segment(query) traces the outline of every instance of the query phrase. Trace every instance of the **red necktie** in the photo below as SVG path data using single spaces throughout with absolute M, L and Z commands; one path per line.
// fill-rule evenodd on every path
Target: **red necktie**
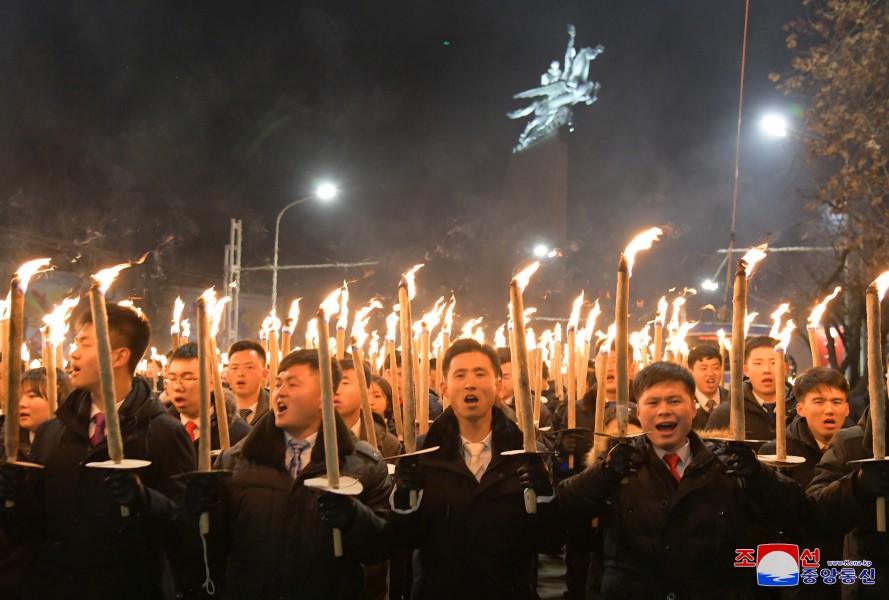
M 90 443 L 92 447 L 97 446 L 105 438 L 106 420 L 104 412 L 98 412 L 93 416 L 94 430 L 92 435 L 90 438 Z
M 681 480 L 681 476 L 677 468 L 680 458 L 677 454 L 673 453 L 665 454 L 663 458 L 669 467 L 670 474 L 675 478 L 677 482 Z
M 196 429 L 197 425 L 194 421 L 188 421 L 186 424 L 186 430 L 192 441 L 195 441 L 195 437 L 194 430 Z

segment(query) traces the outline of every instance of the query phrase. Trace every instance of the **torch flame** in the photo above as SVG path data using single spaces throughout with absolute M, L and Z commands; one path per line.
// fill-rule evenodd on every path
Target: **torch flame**
M 184 304 L 180 297 L 177 296 L 174 305 L 174 309 L 172 322 L 171 333 L 179 333 L 180 327 L 181 318 L 184 308 Z
M 665 324 L 667 311 L 669 306 L 665 296 L 662 296 L 658 303 L 657 314 L 656 313 L 655 323 L 659 324 L 662 326 Z
M 433 309 L 429 312 L 424 314 L 421 319 L 423 323 L 430 332 L 438 325 L 441 320 L 441 316 L 445 307 L 445 299 L 442 295 L 435 303 Z
M 339 300 L 342 293 L 342 288 L 338 288 L 333 292 L 321 303 L 320 307 L 324 314 L 324 319 L 329 322 L 330 316 L 336 314 L 340 308 L 340 304 Z M 326 343 L 326 339 L 321 341 Z
M 399 323 L 399 316 L 397 312 L 393 310 L 386 318 L 386 324 L 387 328 L 386 339 L 394 342 L 396 338 L 396 333 L 398 329 Z
M 143 316 L 143 312 L 140 307 L 136 306 L 132 300 L 129 299 L 118 302 L 118 306 L 128 308 L 135 312 L 139 317 Z
M 779 338 L 781 327 L 781 317 L 785 314 L 789 312 L 789 303 L 782 303 L 771 316 L 773 320 L 773 325 L 770 331 L 769 336 L 775 339 Z
M 28 284 L 32 276 L 39 273 L 48 271 L 52 269 L 43 269 L 51 263 L 51 258 L 42 258 L 29 261 L 20 266 L 16 273 L 19 280 L 19 285 L 23 294 L 27 291 Z
M 109 288 L 121 271 L 131 266 L 130 262 L 124 263 L 102 270 L 91 276 L 92 280 L 99 285 L 99 289 L 102 294 L 106 294 Z
M 211 314 L 210 331 L 210 336 L 215 337 L 218 333 L 222 321 L 224 310 L 226 305 L 231 299 L 228 295 L 214 302 L 213 310 Z
M 747 337 L 750 325 L 753 323 L 754 319 L 758 316 L 758 312 L 751 312 L 753 313 L 748 313 L 745 317 L 744 335 L 745 339 Z
M 768 244 L 764 243 L 749 250 L 741 259 L 747 264 L 746 271 L 748 280 L 752 275 L 755 267 L 761 260 L 765 258 Z
M 540 268 L 540 261 L 535 261 L 529 265 L 513 277 L 513 281 L 517 284 L 519 291 L 524 291 L 532 275 Z
M 291 329 L 295 329 L 299 316 L 300 312 L 299 305 L 301 298 L 297 298 L 292 302 L 289 310 L 288 317 L 290 324 Z
M 529 307 L 524 310 L 523 315 L 523 320 L 526 322 L 530 319 L 531 315 L 535 314 L 537 312 L 537 308 L 535 307 Z
M 526 330 L 526 349 L 529 351 L 533 351 L 537 349 L 537 339 L 534 330 L 529 327 Z
M 186 319 L 181 322 L 182 332 L 182 337 L 187 341 L 190 336 L 190 328 L 191 328 L 189 320 Z
M 727 337 L 723 338 L 721 342 L 726 351 L 726 352 L 731 353 L 732 347 L 731 338 Z
M 305 338 L 306 336 L 306 343 L 307 347 L 317 347 L 319 342 L 318 322 L 317 318 L 312 318 L 307 324 Z
M 660 228 L 654 227 L 637 235 L 625 249 L 624 254 L 627 261 L 628 271 L 628 276 L 631 276 L 635 257 L 639 251 L 649 249 L 655 241 L 657 241 L 663 232 Z
M 461 330 L 460 338 L 473 338 L 473 329 L 482 322 L 483 318 L 481 317 L 477 318 L 468 320 Z
M 889 270 L 880 275 L 873 283 L 876 284 L 878 291 L 878 296 L 881 302 L 884 297 L 886 293 L 889 288 Z
M 406 284 L 407 287 L 409 300 L 413 300 L 416 292 L 415 283 L 415 273 L 425 265 L 421 263 L 414 266 L 409 270 L 402 275 L 402 279 Z
M 679 296 L 674 300 L 672 304 L 673 308 L 673 312 L 670 321 L 669 328 L 674 330 L 679 328 L 680 316 L 680 312 L 681 308 L 686 302 L 685 297 Z
M 0 320 L 4 320 L 4 321 L 9 319 L 9 313 L 8 315 L 9 310 L 10 298 L 11 293 L 8 293 L 6 299 L 0 301 Z
M 505 324 L 501 324 L 495 332 L 494 339 L 494 345 L 498 348 L 507 347 L 507 344 L 505 336 Z
M 837 296 L 842 289 L 841 286 L 836 286 L 833 292 L 814 308 L 808 319 L 808 325 L 811 327 L 816 327 L 820 325 L 821 320 L 829 302 Z
M 64 299 L 61 304 L 55 306 L 52 312 L 43 317 L 43 321 L 49 329 L 50 340 L 53 345 L 58 346 L 62 344 L 69 329 L 68 321 L 74 308 L 79 304 L 80 299 L 79 296 Z
M 337 322 L 336 328 L 346 330 L 348 323 L 348 313 L 349 315 L 348 306 L 349 294 L 347 282 L 344 281 L 340 298 L 340 310 Z
M 452 328 L 453 319 L 453 315 L 455 307 L 456 300 L 453 294 L 452 295 L 450 301 L 444 314 L 442 330 L 450 335 Z
M 382 308 L 382 304 L 376 299 L 372 299 L 367 305 L 359 309 L 355 315 L 351 334 L 354 346 L 363 347 L 364 343 L 367 339 L 366 326 L 369 319 L 369 315 L 375 308 Z
M 585 292 L 581 291 L 580 295 L 575 299 L 568 323 L 568 329 L 576 331 L 579 322 L 580 312 L 584 299 L 584 293 Z
M 561 323 L 556 323 L 553 329 L 553 338 L 555 343 L 560 343 L 562 340 L 562 332 Z
M 599 305 L 599 300 L 597 299 L 592 309 L 590 310 L 584 331 L 587 342 L 591 341 L 597 318 L 601 313 Z
M 792 333 L 796 326 L 791 318 L 787 323 L 784 328 L 780 333 L 778 337 L 779 342 L 777 345 L 782 351 L 786 349 L 790 342 Z

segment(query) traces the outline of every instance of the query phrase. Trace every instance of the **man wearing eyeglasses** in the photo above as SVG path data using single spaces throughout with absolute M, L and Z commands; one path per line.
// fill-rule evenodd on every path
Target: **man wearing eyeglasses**
M 200 429 L 200 398 L 198 349 L 196 343 L 188 343 L 179 347 L 172 355 L 164 382 L 166 392 L 172 403 L 167 413 L 179 419 L 197 448 L 198 440 L 203 433 Z M 231 445 L 235 444 L 249 433 L 251 427 L 238 416 L 234 401 L 226 403 Z M 211 413 L 210 422 L 211 450 L 220 449 L 217 415 L 215 409 L 216 398 L 211 396 Z

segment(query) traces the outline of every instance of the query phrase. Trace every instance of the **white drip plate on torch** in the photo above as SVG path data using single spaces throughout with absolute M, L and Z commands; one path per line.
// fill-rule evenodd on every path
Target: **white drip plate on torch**
M 39 464 L 25 461 L 6 461 L 6 464 L 9 464 L 25 468 L 44 469 L 44 466 Z
M 501 456 L 516 456 L 520 455 L 541 454 L 551 454 L 554 452 L 543 450 L 526 451 L 523 449 L 513 450 L 505 451 L 500 453 Z
M 440 446 L 433 446 L 431 447 L 422 449 L 414 452 L 397 455 L 383 458 L 387 461 L 410 457 L 417 456 L 434 452 L 440 449 Z
M 85 467 L 94 468 L 111 469 L 128 470 L 132 470 L 146 467 L 150 465 L 151 461 L 136 459 L 128 459 L 124 458 L 120 463 L 115 462 L 112 460 L 97 462 L 86 463 Z
M 363 490 L 363 486 L 359 480 L 355 478 L 347 476 L 340 476 L 338 488 L 330 486 L 329 481 L 327 477 L 319 477 L 308 479 L 304 481 L 305 486 L 314 489 L 350 496 L 355 496 L 360 494 Z
M 776 455 L 757 455 L 757 459 L 764 464 L 777 468 L 788 468 L 798 466 L 805 463 L 805 458 L 800 456 L 788 455 L 783 459 L 779 459 Z
M 861 465 L 868 464 L 885 462 L 889 461 L 889 457 L 884 458 L 869 458 L 861 459 L 850 461 L 846 464 L 857 464 Z
M 396 470 L 396 465 L 391 463 L 387 463 L 387 469 L 389 476 L 394 475 L 394 474 Z
M 615 433 L 593 432 L 593 435 L 602 437 L 622 439 L 631 439 L 648 435 L 651 431 L 642 431 L 634 433 L 628 433 L 623 436 L 621 436 Z

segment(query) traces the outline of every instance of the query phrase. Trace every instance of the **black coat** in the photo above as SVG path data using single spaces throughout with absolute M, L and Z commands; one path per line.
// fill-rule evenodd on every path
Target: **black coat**
M 223 597 L 236 599 L 261 598 L 353 599 L 363 597 L 365 584 L 362 563 L 376 563 L 387 559 L 391 548 L 385 533 L 385 517 L 392 485 L 381 456 L 365 442 L 359 442 L 337 414 L 337 442 L 341 475 L 357 478 L 363 485 L 354 522 L 343 534 L 344 557 L 334 558 L 331 528 L 323 523 L 317 501 L 320 493 L 303 485 L 306 479 L 324 476 L 326 471 L 323 434 L 320 430 L 309 462 L 297 480 L 293 480 L 285 466 L 286 445 L 283 431 L 275 426 L 274 414 L 270 412 L 259 420 L 245 440 L 220 454 L 214 468 L 232 470 L 223 512 L 211 521 L 211 530 L 227 534 L 222 537 L 229 550 Z
M 759 404 L 753 394 L 750 384 L 745 382 L 744 387 L 744 403 L 746 439 L 753 440 L 774 440 L 776 421 L 774 417 L 769 417 L 768 413 Z M 707 422 L 706 429 L 728 429 L 730 425 L 731 404 L 729 400 L 722 403 L 711 413 Z
M 875 499 L 862 493 L 854 481 L 860 465 L 848 464 L 852 461 L 873 457 L 872 436 L 868 409 L 857 426 L 841 430 L 834 435 L 831 445 L 815 469 L 815 476 L 806 491 L 815 502 L 822 519 L 822 526 L 825 531 L 841 535 L 846 534 L 845 559 L 872 561 L 877 581 L 874 585 L 863 585 L 857 580 L 852 588 L 853 598 L 864 600 L 871 598 L 885 600 L 889 595 L 889 534 L 876 532 Z M 836 560 L 823 554 L 822 560 Z
M 447 599 L 536 598 L 534 587 L 534 564 L 538 552 L 557 552 L 562 544 L 561 511 L 557 500 L 538 504 L 538 514 L 527 515 L 516 469 L 528 460 L 522 456 L 503 456 L 501 452 L 523 448 L 521 431 L 497 407 L 493 408 L 492 439 L 492 460 L 479 483 L 465 464 L 457 419 L 450 407 L 431 425 L 422 447 L 441 446 L 438 451 L 419 458 L 427 480 L 418 510 L 408 514 L 389 514 L 393 531 L 401 544 L 408 548 L 417 548 L 419 573 L 415 573 L 413 597 L 420 599 L 440 598 Z
M 190 440 L 179 422 L 167 415 L 145 380 L 134 377 L 132 390 L 118 410 L 126 458 L 149 460 L 152 464 L 136 471 L 146 489 L 148 497 L 145 509 L 123 520 L 118 505 L 113 502 L 109 487 L 103 483 L 110 471 L 85 467 L 85 463 L 107 461 L 109 457 L 106 440 L 91 449 L 88 436 L 91 395 L 78 389 L 58 408 L 57 417 L 41 424 L 32 448 L 32 460 L 46 467 L 30 478 L 33 505 L 37 513 L 29 523 L 44 523 L 41 558 L 37 567 L 40 577 L 33 580 L 32 597 L 41 599 L 78 597 L 91 598 L 160 598 L 172 595 L 172 584 L 164 548 L 173 541 L 182 484 L 172 476 L 195 469 L 195 456 Z
M 692 428 L 697 431 L 705 429 L 711 414 L 724 404 L 730 403 L 730 391 L 719 385 L 718 390 L 720 402 L 718 406 L 714 407 L 711 413 L 707 413 L 704 409 L 699 406 L 697 407 L 697 411 L 692 423 Z M 697 404 L 697 397 L 695 396 L 695 400 Z
M 636 475 L 630 477 L 626 485 L 614 485 L 607 476 L 601 459 L 581 473 L 560 483 L 559 492 L 568 525 L 585 524 L 597 516 L 603 535 L 604 570 L 601 593 L 604 598 L 669 598 L 672 592 L 678 598 L 744 598 L 752 595 L 756 577 L 752 569 L 733 568 L 735 549 L 748 547 L 746 522 L 751 496 L 767 499 L 772 520 L 794 522 L 807 503 L 802 490 L 796 483 L 769 470 L 743 490 L 725 472 L 724 466 L 695 433 L 689 435 L 693 457 L 679 483 L 672 478 L 664 461 L 659 458 L 646 437 L 633 440 L 641 452 L 642 462 Z
M 233 408 L 229 407 L 227 414 L 229 425 L 229 431 L 230 445 L 234 445 L 247 436 L 252 427 L 245 421 L 239 417 L 237 412 Z M 211 439 L 211 450 L 220 450 L 220 445 L 217 412 L 214 410 L 211 415 L 210 421 Z M 181 423 L 180 413 L 176 410 L 175 406 L 171 406 L 167 409 L 167 413 L 176 419 Z M 196 452 L 198 451 L 199 439 L 195 439 L 193 443 Z

